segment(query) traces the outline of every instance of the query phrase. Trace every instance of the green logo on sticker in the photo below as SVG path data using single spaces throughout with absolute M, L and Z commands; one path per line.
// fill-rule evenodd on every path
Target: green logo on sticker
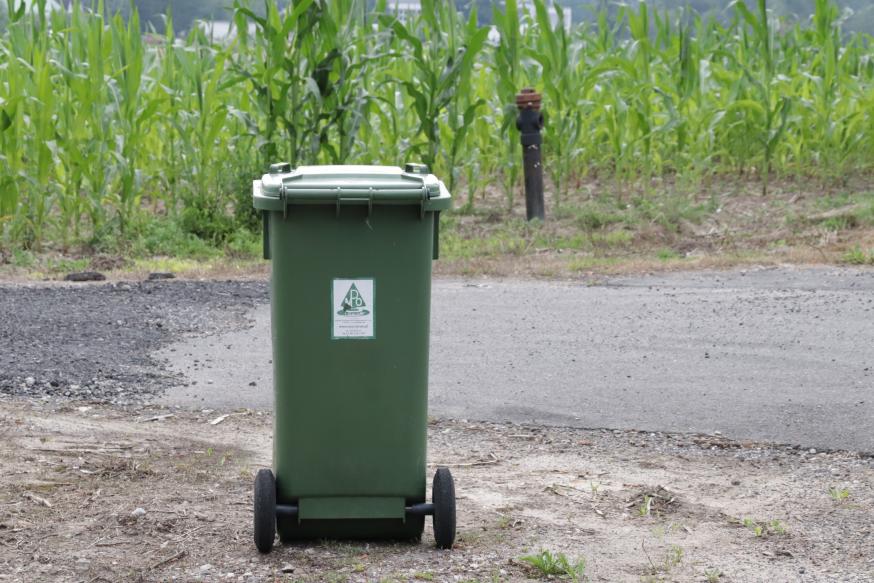
M 344 298 L 341 304 L 341 309 L 337 313 L 338 315 L 349 316 L 364 316 L 370 313 L 366 308 L 366 304 L 355 284 L 353 283 Z

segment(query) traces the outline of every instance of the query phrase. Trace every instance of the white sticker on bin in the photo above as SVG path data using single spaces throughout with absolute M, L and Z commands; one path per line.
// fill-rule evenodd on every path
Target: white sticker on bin
M 332 339 L 373 339 L 375 335 L 374 323 L 375 299 L 375 287 L 373 278 L 358 278 L 354 279 L 333 279 L 332 294 Z

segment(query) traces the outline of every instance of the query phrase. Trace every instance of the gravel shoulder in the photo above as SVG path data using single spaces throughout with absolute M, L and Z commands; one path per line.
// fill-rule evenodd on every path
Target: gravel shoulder
M 874 493 L 874 459 L 845 452 L 819 453 L 708 436 L 570 429 L 460 421 L 433 421 L 429 428 L 429 462 L 449 465 L 456 477 L 459 500 L 459 544 L 452 552 L 436 551 L 429 525 L 422 543 L 319 542 L 279 547 L 269 556 L 258 556 L 251 543 L 251 480 L 257 468 L 270 464 L 272 415 L 250 410 L 190 412 L 138 406 L 124 408 L 93 404 L 59 404 L 4 398 L 0 402 L 0 437 L 6 446 L 0 450 L 0 581 L 217 581 L 528 581 L 542 578 L 519 558 L 543 550 L 586 561 L 586 575 L 590 581 L 705 581 L 709 574 L 718 581 L 871 581 L 874 576 L 874 536 L 870 519 Z M 226 413 L 234 413 L 216 425 L 209 424 Z
M 158 282 L 118 282 L 107 284 L 0 284 L 0 342 L 5 347 L 0 353 L 0 394 L 40 397 L 94 400 L 122 405 L 148 401 L 180 381 L 152 358 L 152 352 L 180 337 L 211 334 L 248 325 L 247 313 L 258 303 L 267 302 L 266 284 L 262 282 L 204 282 L 186 281 Z

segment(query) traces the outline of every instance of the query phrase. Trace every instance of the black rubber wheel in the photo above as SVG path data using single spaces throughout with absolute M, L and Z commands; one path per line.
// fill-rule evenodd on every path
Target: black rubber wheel
M 456 504 L 454 482 L 450 470 L 445 467 L 439 467 L 436 472 L 433 481 L 432 498 L 434 506 L 433 524 L 436 546 L 441 549 L 451 549 L 455 540 L 456 528 Z
M 260 469 L 256 476 L 254 486 L 254 540 L 256 548 L 262 553 L 268 553 L 272 550 L 276 532 L 276 492 L 275 479 L 271 469 Z

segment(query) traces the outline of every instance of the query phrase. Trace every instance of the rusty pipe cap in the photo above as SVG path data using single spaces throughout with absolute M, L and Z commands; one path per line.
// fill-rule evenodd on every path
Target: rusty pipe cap
M 542 101 L 542 95 L 536 92 L 535 88 L 523 88 L 516 96 L 516 107 L 521 110 L 524 109 L 540 110 Z

